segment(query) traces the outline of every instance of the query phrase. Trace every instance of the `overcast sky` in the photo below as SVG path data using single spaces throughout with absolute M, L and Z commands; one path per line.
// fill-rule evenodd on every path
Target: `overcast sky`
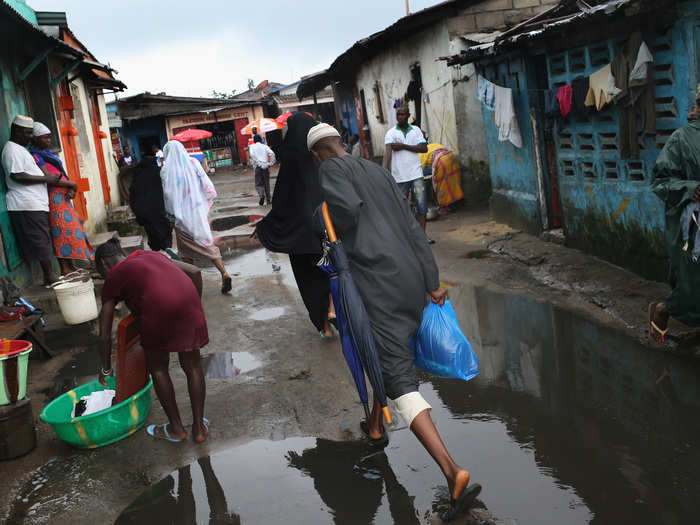
M 245 91 L 248 77 L 257 83 L 266 79 L 287 84 L 298 80 L 301 76 L 327 68 L 333 60 L 356 41 L 384 28 L 405 15 L 405 0 L 164 0 L 124 0 L 117 2 L 113 0 L 27 0 L 36 11 L 67 11 L 69 27 L 100 61 L 108 63 L 119 72 L 117 77 L 128 85 L 128 95 L 146 91 L 186 96 L 209 96 L 212 91 Z M 411 12 L 436 4 L 440 0 L 410 0 Z

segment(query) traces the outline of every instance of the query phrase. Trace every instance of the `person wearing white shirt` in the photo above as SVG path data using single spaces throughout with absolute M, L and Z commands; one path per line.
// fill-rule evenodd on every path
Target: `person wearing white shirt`
M 152 152 L 156 159 L 157 166 L 160 168 L 163 166 L 163 161 L 164 155 L 159 145 L 155 144 L 153 145 L 152 146 Z
M 275 164 L 275 155 L 271 148 L 262 142 L 262 138 L 258 133 L 254 137 L 254 142 L 249 148 L 250 162 L 254 169 L 255 175 L 255 187 L 260 198 L 259 203 L 262 207 L 266 199 L 268 206 L 271 202 L 270 189 L 270 180 L 269 167 Z
M 390 170 L 402 193 L 408 198 L 410 194 L 416 207 L 416 217 L 424 233 L 426 229 L 427 197 L 421 162 L 418 153 L 427 153 L 427 143 L 419 127 L 408 124 L 410 114 L 407 107 L 403 106 L 396 110 L 397 125 L 388 130 L 385 137 L 385 152 L 383 165 L 386 169 Z M 430 244 L 435 242 L 429 239 Z
M 10 139 L 2 149 L 2 165 L 4 169 L 7 189 L 6 204 L 21 257 L 27 261 L 39 261 L 44 275 L 44 284 L 49 286 L 59 279 L 52 270 L 51 259 L 53 246 L 49 226 L 49 205 L 47 184 L 61 185 L 60 176 L 46 175 L 38 166 L 27 148 L 33 133 L 33 118 L 17 114 L 11 126 Z

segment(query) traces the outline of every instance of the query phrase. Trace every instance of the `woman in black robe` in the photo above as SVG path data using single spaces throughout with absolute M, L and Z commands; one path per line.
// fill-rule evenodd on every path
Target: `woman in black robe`
M 317 167 L 307 147 L 307 136 L 309 129 L 317 123 L 307 113 L 297 112 L 287 120 L 287 132 L 280 148 L 280 167 L 272 200 L 272 209 L 257 225 L 256 234 L 262 245 L 270 251 L 289 254 L 291 265 L 299 290 L 312 322 L 323 338 L 331 337 L 332 333 L 329 325 L 330 287 L 328 276 L 318 268 L 317 263 L 322 256 L 321 242 L 313 226 L 313 215 L 321 200 Z
M 160 171 L 157 165 L 155 156 L 146 156 L 138 165 L 133 168 L 133 178 L 131 182 L 129 193 L 129 203 L 138 223 L 143 226 L 148 237 L 148 243 L 151 249 L 155 251 L 164 250 L 172 246 L 172 224 L 166 215 Z

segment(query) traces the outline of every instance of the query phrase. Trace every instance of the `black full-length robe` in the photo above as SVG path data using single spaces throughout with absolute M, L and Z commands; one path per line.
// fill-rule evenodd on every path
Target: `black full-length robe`
M 150 248 L 155 251 L 163 250 L 172 246 L 172 224 L 166 214 L 160 171 L 156 163 L 155 157 L 149 156 L 132 169 L 133 177 L 131 181 L 129 193 L 129 204 L 139 224 L 145 228 Z
M 297 285 L 312 322 L 318 331 L 322 331 L 328 315 L 330 287 L 328 276 L 316 266 L 322 255 L 320 238 L 313 228 L 313 215 L 321 200 L 318 179 L 318 170 L 311 154 L 308 150 L 306 140 L 309 129 L 315 125 L 315 121 L 305 113 L 296 113 L 287 120 L 288 130 L 280 149 L 280 169 L 278 173 L 272 200 L 272 209 L 257 225 L 256 232 L 260 241 L 264 247 L 273 252 L 288 253 Z
M 389 171 L 370 161 L 347 155 L 325 161 L 320 168 L 321 194 L 329 206 L 331 218 L 349 257 L 351 274 L 359 290 L 368 313 L 379 356 L 387 394 L 392 399 L 417 390 L 418 382 L 409 341 L 420 326 L 428 292 L 439 288 L 439 271 L 426 237 L 412 213 L 405 197 L 399 189 Z
M 691 202 L 696 189 L 700 184 L 700 120 L 694 119 L 689 122 L 688 126 L 677 130 L 670 136 L 658 158 L 653 169 L 652 191 L 665 203 L 665 229 L 670 268 L 669 281 L 673 289 L 667 301 L 667 310 L 671 316 L 689 326 L 698 327 L 700 323 L 700 263 L 693 262 L 689 254 L 682 250 L 682 242 L 680 218 L 686 205 Z

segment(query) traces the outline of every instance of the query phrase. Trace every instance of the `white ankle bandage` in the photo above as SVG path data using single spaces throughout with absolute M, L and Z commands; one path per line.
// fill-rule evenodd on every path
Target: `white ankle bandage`
M 393 400 L 397 411 L 407 424 L 410 427 L 415 417 L 423 411 L 432 408 L 418 391 L 414 391 L 403 395 Z

